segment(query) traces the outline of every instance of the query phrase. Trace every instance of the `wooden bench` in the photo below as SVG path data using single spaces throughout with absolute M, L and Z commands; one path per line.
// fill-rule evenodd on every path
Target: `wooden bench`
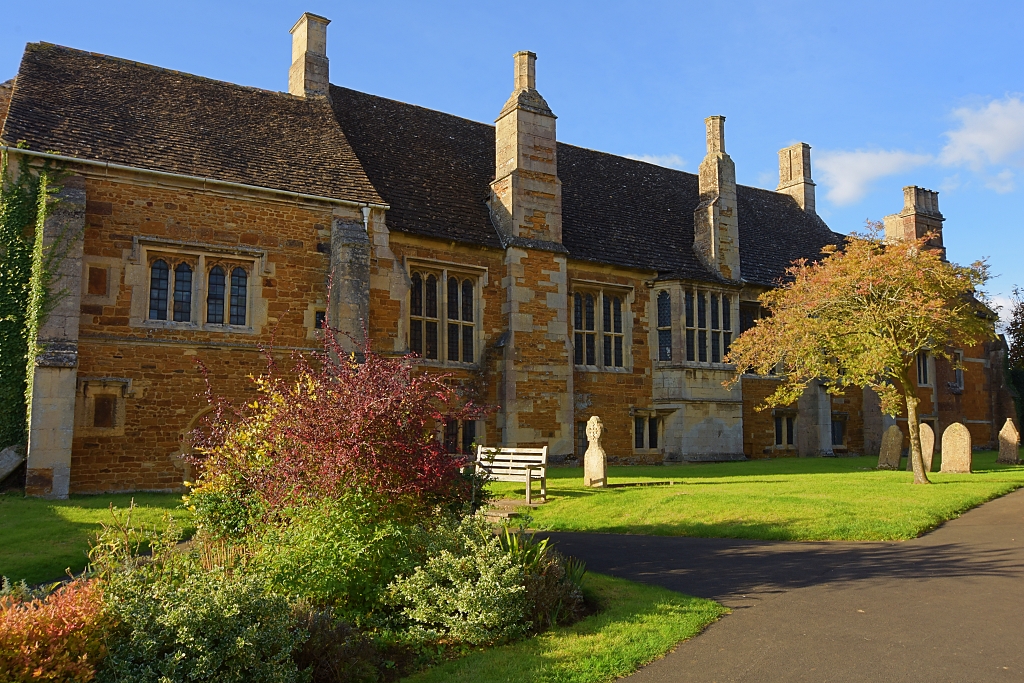
M 532 504 L 532 481 L 539 480 L 541 497 L 546 503 L 546 472 L 548 447 L 538 448 L 490 448 L 478 445 L 476 464 L 477 470 L 485 472 L 493 481 L 525 482 L 526 490 L 526 505 Z

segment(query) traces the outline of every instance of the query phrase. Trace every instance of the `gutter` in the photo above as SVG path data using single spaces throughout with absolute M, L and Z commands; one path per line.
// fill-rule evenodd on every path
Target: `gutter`
M 252 185 L 221 180 L 205 177 L 168 172 L 125 165 L 109 162 L 72 157 L 52 153 L 40 152 L 22 148 L 0 145 L 0 151 L 97 167 L 109 170 L 136 172 L 166 178 L 185 180 L 201 183 L 204 190 L 209 186 L 264 192 L 300 199 L 314 200 L 363 209 L 365 222 L 367 221 L 369 208 L 375 208 L 385 210 L 391 209 L 389 205 L 366 202 L 359 202 Z

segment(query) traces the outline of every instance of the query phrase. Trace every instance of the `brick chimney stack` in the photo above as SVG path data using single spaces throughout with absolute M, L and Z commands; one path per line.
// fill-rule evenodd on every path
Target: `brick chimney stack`
M 694 216 L 694 248 L 697 255 L 708 269 L 727 279 L 736 280 L 741 279 L 740 267 L 737 198 L 734 162 L 725 151 L 724 128 L 725 116 L 711 116 L 706 119 L 707 154 L 699 167 L 699 194 L 700 202 Z
M 811 170 L 810 146 L 805 143 L 798 143 L 779 151 L 779 172 L 780 178 L 777 192 L 787 194 L 793 197 L 804 211 L 815 214 L 815 184 L 812 179 Z
M 492 195 L 489 203 L 493 223 L 500 233 L 508 237 L 560 244 L 562 239 L 561 208 L 561 185 L 557 175 L 556 118 L 546 102 L 536 89 L 536 55 L 526 50 L 514 54 L 514 90 L 496 120 L 496 159 L 495 180 L 491 183 Z
M 934 233 L 934 237 L 928 242 L 929 246 L 940 250 L 945 258 L 942 234 L 944 218 L 938 208 L 938 192 L 915 186 L 904 186 L 904 208 L 899 214 L 888 215 L 884 218 L 885 238 L 891 241 L 907 239 L 918 239 L 929 233 Z
M 330 20 L 307 12 L 303 14 L 290 31 L 292 38 L 292 62 L 289 72 L 289 93 L 301 97 L 325 97 L 329 95 L 329 65 L 326 53 L 327 29 Z

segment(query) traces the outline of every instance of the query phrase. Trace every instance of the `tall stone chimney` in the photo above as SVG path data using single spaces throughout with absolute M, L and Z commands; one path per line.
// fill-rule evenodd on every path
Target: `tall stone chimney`
M 526 50 L 514 54 L 514 90 L 496 120 L 496 159 L 495 180 L 491 183 L 492 195 L 489 203 L 494 226 L 506 237 L 561 244 L 562 238 L 561 205 L 561 185 L 557 175 L 556 131 L 555 116 L 544 99 L 536 89 L 536 55 Z
M 699 194 L 700 202 L 694 216 L 694 250 L 706 267 L 728 279 L 737 280 L 741 278 L 740 268 L 737 199 L 734 162 L 725 151 L 724 134 L 724 116 L 712 116 L 705 119 L 707 140 L 707 153 L 699 168 Z
M 915 186 L 907 186 L 903 188 L 904 194 L 904 207 L 900 213 L 884 217 L 885 236 L 888 241 L 919 239 L 930 232 L 935 236 L 928 242 L 929 246 L 940 250 L 945 258 L 942 234 L 944 218 L 938 208 L 938 192 Z
M 292 35 L 292 62 L 289 72 L 289 93 L 302 97 L 320 96 L 325 98 L 329 93 L 329 76 L 328 59 L 326 53 L 327 27 L 331 20 L 307 12 L 303 14 L 290 31 Z
M 810 146 L 805 143 L 798 143 L 779 151 L 779 174 L 780 178 L 777 192 L 787 194 L 793 197 L 804 211 L 815 214 L 815 184 L 812 180 L 811 169 Z

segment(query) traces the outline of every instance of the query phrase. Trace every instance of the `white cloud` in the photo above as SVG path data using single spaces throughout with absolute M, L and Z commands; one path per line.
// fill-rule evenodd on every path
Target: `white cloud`
M 1010 317 L 1012 313 L 1012 301 L 1010 297 L 1002 294 L 997 294 L 992 296 L 990 302 L 993 308 L 998 312 L 1000 319 L 998 326 L 1000 330 L 1005 330 L 1006 325 L 1010 322 Z
M 943 164 L 952 166 L 965 165 L 978 173 L 988 165 L 1024 165 L 1024 104 L 1019 96 L 1007 97 L 1000 100 L 993 100 L 986 105 L 974 108 L 966 107 L 955 109 L 951 114 L 959 121 L 960 127 L 943 134 L 949 139 L 938 158 Z M 1006 179 L 989 186 L 998 191 L 1008 191 L 997 189 L 1006 186 Z
M 1015 187 L 1015 174 L 1007 168 L 994 175 L 987 175 L 983 176 L 985 180 L 985 185 L 998 193 L 1004 194 L 1012 191 Z
M 655 155 L 651 155 L 647 154 L 643 155 L 627 154 L 627 158 L 679 170 L 684 170 L 687 162 L 677 154 Z
M 899 150 L 858 150 L 856 151 L 825 151 L 817 155 L 816 165 L 820 172 L 821 183 L 828 188 L 827 197 L 833 204 L 846 205 L 859 201 L 867 192 L 872 182 L 879 178 L 903 172 L 929 163 L 933 157 Z

